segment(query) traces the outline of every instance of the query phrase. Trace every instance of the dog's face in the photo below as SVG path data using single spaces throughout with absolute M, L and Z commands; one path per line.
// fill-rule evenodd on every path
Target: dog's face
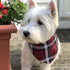
M 46 41 L 50 39 L 50 38 L 55 32 L 57 28 L 58 24 L 57 12 L 56 5 L 54 1 L 50 2 L 50 4 L 46 7 L 38 7 L 34 1 L 32 0 L 30 0 L 28 4 L 30 5 L 28 5 L 28 9 L 29 9 L 25 15 L 25 17 L 23 21 L 23 25 L 20 30 L 22 32 L 20 32 L 22 36 L 22 38 L 31 43 L 36 43 L 36 44 L 40 43 L 44 43 Z

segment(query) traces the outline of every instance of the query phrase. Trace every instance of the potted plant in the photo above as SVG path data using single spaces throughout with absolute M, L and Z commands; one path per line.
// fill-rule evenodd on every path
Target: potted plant
M 26 7 L 26 4 L 25 4 L 21 2 L 19 1 L 21 0 L 12 0 L 11 4 L 9 1 L 8 3 L 6 2 L 3 4 L 1 4 L 1 0 L 0 1 L 0 69 L 3 70 L 10 70 L 10 63 L 9 50 L 9 41 L 11 37 L 11 33 L 16 33 L 17 31 L 17 29 L 14 24 L 11 23 L 16 21 L 17 23 L 18 20 L 22 20 L 23 19 Z

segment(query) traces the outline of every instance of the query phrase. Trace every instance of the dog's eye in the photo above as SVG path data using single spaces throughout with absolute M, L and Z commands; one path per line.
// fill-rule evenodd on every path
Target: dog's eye
M 30 19 L 28 19 L 28 24 L 30 21 Z
M 39 20 L 36 22 L 40 25 L 43 25 L 43 22 Z

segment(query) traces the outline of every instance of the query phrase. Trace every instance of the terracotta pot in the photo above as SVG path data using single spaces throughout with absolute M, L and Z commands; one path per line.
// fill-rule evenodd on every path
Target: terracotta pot
M 8 25 L 0 25 L 0 70 L 10 70 L 10 60 L 9 51 L 10 53 L 9 48 L 9 42 L 11 41 L 9 41 L 11 37 L 11 33 L 16 33 L 17 31 L 16 27 L 12 24 Z

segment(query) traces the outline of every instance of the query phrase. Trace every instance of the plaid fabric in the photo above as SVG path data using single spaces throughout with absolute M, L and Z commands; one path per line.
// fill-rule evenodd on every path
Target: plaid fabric
M 36 58 L 37 59 L 41 62 L 46 63 L 51 63 L 54 59 L 57 53 L 58 49 L 58 43 L 57 36 L 55 35 L 51 37 L 50 40 L 48 40 L 45 44 L 39 43 L 41 44 L 33 44 L 29 43 L 29 47 L 31 51 Z

